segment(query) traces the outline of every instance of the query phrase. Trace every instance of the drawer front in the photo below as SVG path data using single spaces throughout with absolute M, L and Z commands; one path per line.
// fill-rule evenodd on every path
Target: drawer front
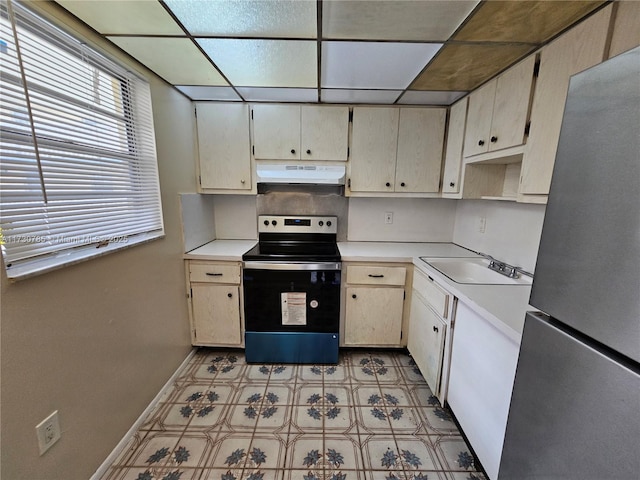
M 406 277 L 406 267 L 362 266 L 347 266 L 347 283 L 352 284 L 379 285 L 393 285 L 404 286 Z
M 413 289 L 419 293 L 442 318 L 447 318 L 448 312 L 448 308 L 451 295 L 444 290 L 426 275 L 416 269 L 414 273 L 413 285 Z
M 232 264 L 225 264 L 206 262 L 198 263 L 194 262 L 190 262 L 189 268 L 190 270 L 190 282 L 197 282 L 221 283 L 230 284 L 240 284 L 240 266 Z

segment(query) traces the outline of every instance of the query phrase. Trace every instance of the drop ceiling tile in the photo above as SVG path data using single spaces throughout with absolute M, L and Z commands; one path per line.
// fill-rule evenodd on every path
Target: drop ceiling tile
M 535 47 L 527 45 L 448 44 L 443 47 L 439 54 L 421 75 L 409 87 L 413 90 L 470 91 L 508 66 L 535 48 Z
M 545 41 L 580 19 L 585 15 L 604 3 L 604 1 L 547 1 L 543 0 L 533 1 L 526 0 L 516 1 L 488 1 L 483 3 L 469 20 L 454 37 L 455 40 L 464 41 L 519 42 L 540 43 Z
M 468 92 L 462 91 L 425 91 L 407 90 L 396 103 L 401 104 L 424 105 L 450 105 L 460 98 Z
M 368 90 L 346 89 L 321 89 L 322 103 L 329 103 L 372 104 L 393 104 L 398 97 L 403 92 L 400 90 Z
M 318 102 L 318 90 L 315 88 L 308 89 L 300 88 L 264 88 L 242 87 L 237 89 L 246 101 L 288 102 Z
M 241 99 L 231 87 L 211 86 L 186 86 L 178 85 L 175 87 L 193 100 L 212 100 L 235 101 L 241 101 Z
M 370 0 L 368 1 L 333 1 L 323 2 L 323 26 L 322 34 L 324 39 L 414 40 L 419 41 L 446 41 L 478 3 L 478 0 L 442 1 Z
M 198 42 L 233 85 L 240 86 L 271 87 L 308 87 L 313 88 L 317 86 L 317 43 L 313 41 L 235 39 L 197 39 Z
M 215 68 L 189 39 L 181 38 L 133 37 L 109 37 L 107 38 L 171 84 L 202 85 L 210 85 L 219 86 L 228 84 Z
M 165 0 L 165 2 L 190 33 L 195 36 L 265 37 L 304 38 L 315 38 L 317 33 L 317 13 L 316 2 L 295 0 L 221 0 L 213 1 L 191 0 Z
M 327 88 L 368 89 L 404 89 L 415 78 L 441 47 L 441 44 L 421 43 L 361 42 L 322 42 L 322 87 Z
M 82 1 L 72 0 L 57 0 L 58 4 L 102 34 L 106 35 L 113 34 L 138 35 L 184 35 L 183 31 L 159 2 L 144 1 L 106 0 Z

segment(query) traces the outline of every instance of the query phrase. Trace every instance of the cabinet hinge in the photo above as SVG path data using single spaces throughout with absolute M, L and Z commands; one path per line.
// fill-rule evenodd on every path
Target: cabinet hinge
M 192 298 L 193 296 L 192 288 L 190 288 L 190 291 L 189 298 Z
M 198 181 L 201 186 L 202 181 L 201 183 L 201 177 L 199 174 L 198 179 Z
M 197 120 L 197 108 L 194 108 L 194 115 Z
M 406 291 L 404 291 L 403 294 L 403 300 L 406 300 Z
M 528 121 L 525 126 L 524 133 L 525 136 L 528 136 L 530 132 L 530 129 L 531 123 L 532 122 Z
M 349 158 L 350 153 L 350 149 L 348 146 L 347 151 L 347 158 Z
M 353 122 L 353 111 L 349 111 L 349 115 L 348 120 L 349 122 Z
M 401 341 L 403 338 L 403 333 L 401 330 L 400 337 Z
M 348 188 L 351 188 L 351 181 L 350 177 L 347 181 L 347 184 Z
M 533 74 L 536 79 L 539 75 L 540 67 L 540 61 L 539 59 L 535 62 L 534 67 L 534 69 Z
M 253 144 L 252 148 L 252 152 L 254 156 L 255 154 L 255 147 Z
M 251 118 L 253 121 L 254 117 L 254 112 L 252 108 L 251 110 Z

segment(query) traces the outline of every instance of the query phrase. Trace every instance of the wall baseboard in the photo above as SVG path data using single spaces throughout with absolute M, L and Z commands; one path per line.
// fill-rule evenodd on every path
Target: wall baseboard
M 109 455 L 90 478 L 90 480 L 98 480 L 104 476 L 113 463 L 127 446 L 129 442 L 136 432 L 156 406 L 167 391 L 172 388 L 175 381 L 178 376 L 186 367 L 198 349 L 194 347 L 176 370 L 164 385 L 159 392 L 145 409 L 127 432 Z

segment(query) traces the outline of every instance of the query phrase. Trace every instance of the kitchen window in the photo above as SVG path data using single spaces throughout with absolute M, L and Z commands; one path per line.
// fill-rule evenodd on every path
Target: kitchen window
M 158 177 L 150 91 L 148 83 L 14 1 L 0 3 L 0 89 L 1 93 L 0 112 L 0 242 L 8 276 L 15 279 L 54 268 L 160 237 L 164 234 Z

